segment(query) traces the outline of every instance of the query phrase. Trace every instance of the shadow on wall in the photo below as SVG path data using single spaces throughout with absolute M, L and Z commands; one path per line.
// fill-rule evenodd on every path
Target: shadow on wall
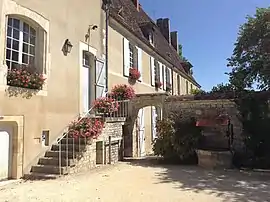
M 249 172 L 244 173 L 237 170 L 230 170 L 226 171 L 220 170 L 212 171 L 208 170 L 195 166 L 163 165 L 159 163 L 156 159 L 151 160 L 147 159 L 139 160 L 129 160 L 130 164 L 135 166 L 150 167 L 162 167 L 165 171 L 161 172 L 157 172 L 156 175 L 159 181 L 158 183 L 174 183 L 176 189 L 187 191 L 193 191 L 197 193 L 206 192 L 210 195 L 223 198 L 223 202 L 266 202 L 270 201 L 270 174 L 249 173 Z

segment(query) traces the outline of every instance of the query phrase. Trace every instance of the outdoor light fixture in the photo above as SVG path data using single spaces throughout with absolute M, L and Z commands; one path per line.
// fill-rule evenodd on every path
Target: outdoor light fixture
M 64 54 L 65 55 L 66 55 L 71 52 L 71 50 L 73 46 L 69 40 L 70 39 L 66 39 L 62 50 Z

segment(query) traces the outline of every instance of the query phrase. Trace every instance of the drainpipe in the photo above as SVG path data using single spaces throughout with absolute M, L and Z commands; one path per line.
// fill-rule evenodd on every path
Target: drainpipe
M 108 59 L 108 51 L 109 53 L 108 41 L 109 33 L 108 35 L 109 29 L 109 9 L 112 3 L 112 0 L 104 0 L 103 2 L 105 6 L 106 19 L 105 22 L 106 23 L 105 26 L 106 26 L 105 31 L 106 32 L 105 35 L 105 51 L 106 53 L 105 58 L 106 74 L 106 87 L 105 92 L 108 93 L 108 68 L 109 64 Z

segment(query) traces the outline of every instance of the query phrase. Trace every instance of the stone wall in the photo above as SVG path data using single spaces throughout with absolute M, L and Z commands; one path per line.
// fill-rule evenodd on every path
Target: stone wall
M 93 143 L 86 146 L 85 150 L 77 157 L 77 161 L 75 165 L 75 166 L 70 168 L 70 173 L 74 173 L 83 172 L 93 168 L 96 167 L 96 143 L 94 140 Z
M 166 117 L 170 115 L 170 113 L 175 112 L 184 116 L 186 115 L 192 117 L 199 118 L 207 114 L 212 113 L 228 114 L 233 125 L 234 137 L 234 141 L 233 145 L 234 149 L 241 149 L 243 145 L 243 142 L 241 137 L 242 129 L 242 125 L 238 118 L 238 111 L 234 102 L 230 100 L 196 100 L 188 99 L 183 99 L 183 97 L 179 96 L 170 96 L 172 97 L 167 97 L 164 103 L 163 108 L 163 115 Z M 225 126 L 220 126 L 224 129 Z
M 73 173 L 86 171 L 93 168 L 98 164 L 106 164 L 110 163 L 109 160 L 110 153 L 109 150 L 109 137 L 111 137 L 111 162 L 112 164 L 117 162 L 121 159 L 122 153 L 122 131 L 123 131 L 122 127 L 124 123 L 124 119 L 120 118 L 115 118 L 111 119 L 107 118 L 106 121 L 104 128 L 101 134 L 98 139 L 93 141 L 92 144 L 87 145 L 85 151 L 83 151 L 77 159 L 78 159 L 75 166 L 70 169 L 70 173 Z

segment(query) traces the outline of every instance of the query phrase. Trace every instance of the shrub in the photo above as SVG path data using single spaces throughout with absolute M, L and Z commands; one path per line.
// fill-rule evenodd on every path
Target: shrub
M 7 75 L 7 84 L 11 86 L 25 88 L 33 89 L 37 90 L 41 90 L 44 83 L 45 83 L 45 79 L 43 76 L 43 74 L 40 74 L 34 71 L 30 67 L 26 66 L 19 66 L 15 69 L 8 70 Z
M 169 119 L 164 119 L 157 122 L 157 138 L 154 142 L 154 154 L 157 155 L 163 156 L 165 160 L 176 162 L 189 163 L 196 163 L 197 159 L 196 153 L 195 151 L 198 146 L 199 141 L 201 136 L 201 132 L 200 128 L 196 127 L 196 121 L 192 118 L 182 119 L 177 116 L 173 116 Z
M 118 85 L 117 85 L 112 88 L 110 96 L 111 96 L 117 100 L 124 100 L 131 99 L 135 97 L 135 92 L 133 88 L 132 87 L 125 84 L 120 84 Z

